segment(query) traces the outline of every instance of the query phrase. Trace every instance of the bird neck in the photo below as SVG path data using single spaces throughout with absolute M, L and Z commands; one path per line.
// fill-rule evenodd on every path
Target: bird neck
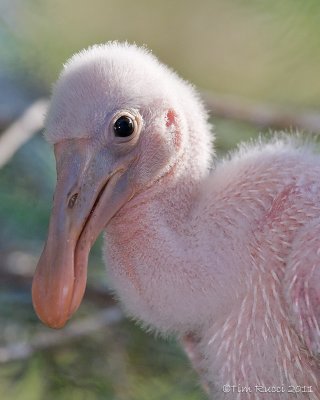
M 191 257 L 194 238 L 190 233 L 190 217 L 197 203 L 199 188 L 209 171 L 197 174 L 183 167 L 184 162 L 177 164 L 174 170 L 164 176 L 151 187 L 138 195 L 122 208 L 118 214 L 108 224 L 105 237 L 105 257 L 110 283 L 123 302 L 129 314 L 145 323 L 162 331 L 178 332 L 187 330 L 195 325 L 204 319 L 195 304 L 201 304 L 202 289 L 207 279 L 203 274 L 199 274 L 199 279 L 195 278 L 191 285 L 199 286 L 194 296 L 190 296 L 190 281 L 196 273 L 195 263 L 200 262 L 199 258 Z M 181 298 L 186 300 L 181 303 Z
M 180 234 L 188 223 L 189 215 L 195 207 L 199 193 L 199 189 L 209 174 L 209 168 L 199 168 L 195 160 L 189 160 L 190 156 L 185 154 L 176 162 L 174 166 L 149 187 L 141 192 L 127 203 L 114 219 L 112 224 L 120 228 L 122 226 L 127 232 L 127 220 L 133 218 L 136 220 L 136 226 L 139 226 L 143 222 L 149 221 L 149 226 L 156 228 L 165 224 L 168 230 L 172 229 L 172 233 Z

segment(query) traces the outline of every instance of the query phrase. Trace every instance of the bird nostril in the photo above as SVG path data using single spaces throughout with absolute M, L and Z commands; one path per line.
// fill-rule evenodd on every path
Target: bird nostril
M 78 193 L 76 193 L 72 195 L 68 202 L 68 207 L 72 209 L 74 206 L 76 202 L 78 195 Z

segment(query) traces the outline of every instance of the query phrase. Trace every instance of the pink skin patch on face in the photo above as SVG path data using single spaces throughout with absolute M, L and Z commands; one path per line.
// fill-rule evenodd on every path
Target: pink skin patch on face
M 167 112 L 166 119 L 166 124 L 167 128 L 169 128 L 173 126 L 175 129 L 174 145 L 176 150 L 179 150 L 181 146 L 182 139 L 180 130 L 177 122 L 177 118 L 176 114 L 174 110 L 170 110 Z

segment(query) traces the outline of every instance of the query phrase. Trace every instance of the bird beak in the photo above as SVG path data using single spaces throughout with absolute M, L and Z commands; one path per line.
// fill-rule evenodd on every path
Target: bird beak
M 85 289 L 87 277 L 87 265 L 89 252 L 99 234 L 117 212 L 133 195 L 129 181 L 129 171 L 130 161 L 126 160 L 122 165 L 118 164 L 108 156 L 106 148 L 89 152 L 89 144 L 84 140 L 70 140 L 55 145 L 55 152 L 57 164 L 57 184 L 54 196 L 53 207 L 49 227 L 48 238 L 38 264 L 33 281 L 32 291 L 33 303 L 36 313 L 45 324 L 53 328 L 61 328 L 80 305 Z

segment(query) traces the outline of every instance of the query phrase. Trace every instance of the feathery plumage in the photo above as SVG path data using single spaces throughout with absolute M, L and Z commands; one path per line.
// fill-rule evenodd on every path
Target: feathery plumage
M 279 387 L 283 392 L 268 394 L 268 399 L 319 399 L 320 303 L 320 157 L 312 152 L 311 147 L 291 138 L 279 136 L 267 143 L 261 141 L 242 147 L 222 161 L 213 161 L 212 138 L 206 112 L 195 90 L 146 50 L 132 45 L 112 42 L 80 52 L 68 61 L 55 87 L 46 124 L 46 139 L 55 146 L 58 179 L 47 243 L 38 265 L 33 286 L 34 306 L 41 319 L 50 326 L 61 327 L 80 304 L 85 287 L 87 260 L 91 245 L 101 231 L 105 230 L 103 251 L 109 277 L 116 294 L 129 315 L 159 332 L 174 333 L 181 337 L 194 337 L 194 350 L 201 360 L 201 370 L 209 386 L 212 399 L 262 399 L 262 388 Z M 295 395 L 288 392 L 298 386 L 306 388 Z M 239 387 L 250 387 L 252 393 L 242 393 Z M 222 387 L 233 384 L 227 394 Z

